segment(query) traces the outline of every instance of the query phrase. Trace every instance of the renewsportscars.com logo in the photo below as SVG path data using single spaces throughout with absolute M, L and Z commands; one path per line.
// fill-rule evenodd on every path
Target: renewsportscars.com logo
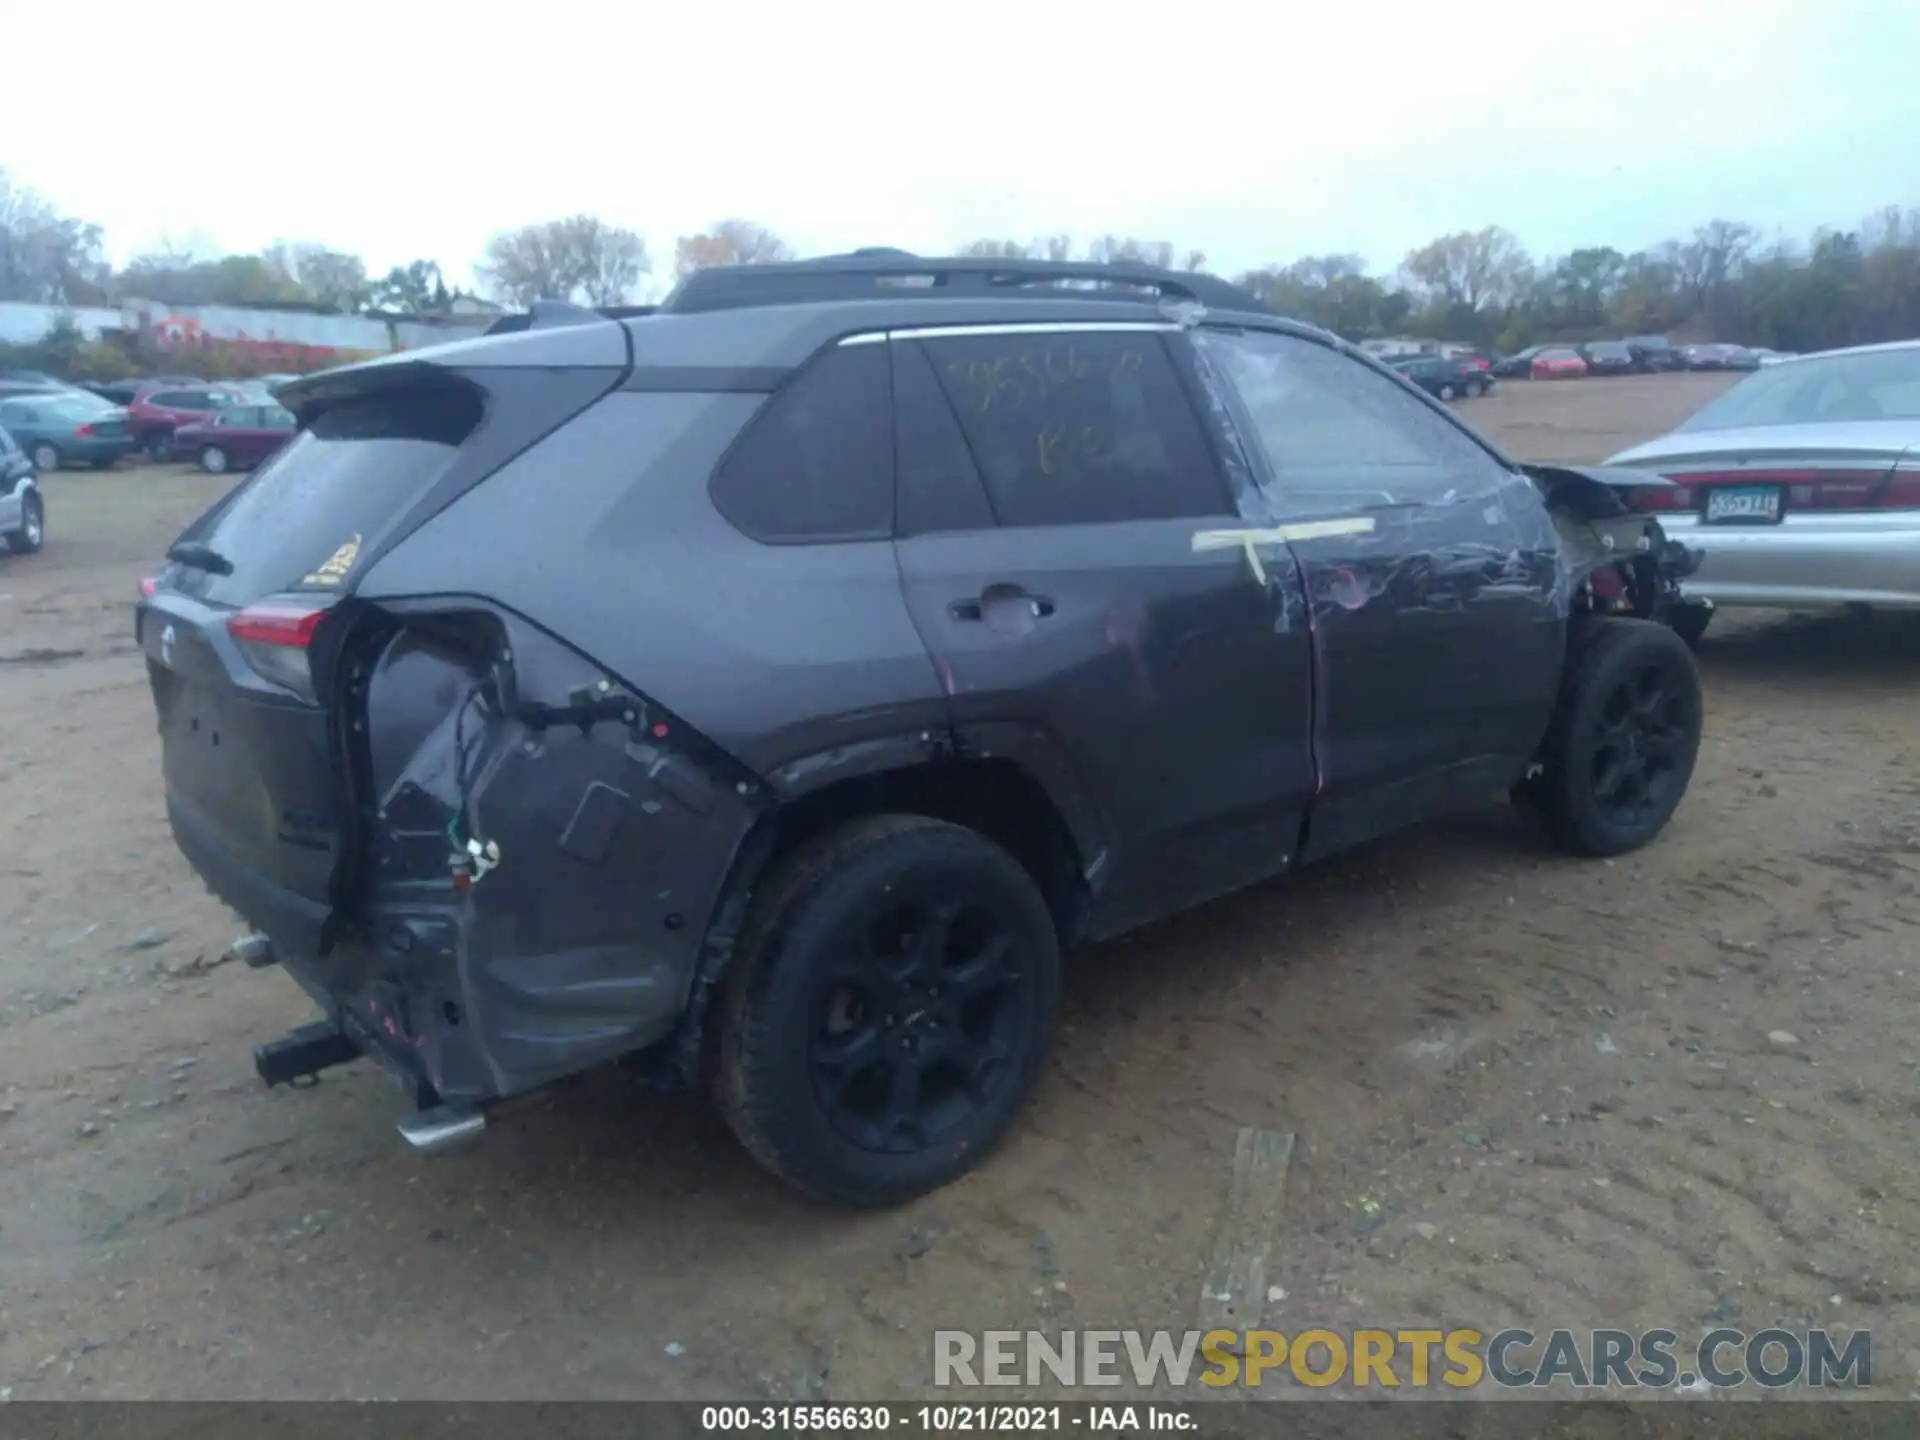
M 1443 1388 L 1458 1392 L 1488 1385 L 1501 1390 L 1590 1389 L 1867 1388 L 1871 1383 L 1871 1334 L 1856 1330 L 1839 1337 L 1823 1329 L 1711 1330 L 1688 1342 L 1674 1330 L 1555 1329 L 1541 1333 L 1512 1327 L 1489 1335 L 1473 1329 L 1315 1329 L 1284 1331 L 936 1331 L 933 1339 L 934 1384 L 941 1387 L 1034 1386 L 1241 1387 L 1294 1384 L 1318 1389 L 1343 1384 L 1362 1390 Z

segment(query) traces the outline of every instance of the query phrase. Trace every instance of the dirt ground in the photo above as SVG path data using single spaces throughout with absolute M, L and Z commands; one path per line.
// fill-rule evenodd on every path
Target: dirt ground
M 1059 1046 L 1037 1099 L 1004 1148 L 970 1178 L 901 1212 L 851 1217 L 799 1201 L 751 1165 L 701 1098 L 661 1100 L 607 1077 L 497 1125 L 483 1147 L 425 1162 L 392 1132 L 402 1099 L 369 1064 L 333 1072 L 314 1091 L 266 1093 L 251 1072 L 250 1046 L 312 1016 L 285 976 L 216 963 L 236 924 L 201 891 L 167 834 L 149 696 L 129 628 L 136 578 L 220 483 L 179 468 L 49 476 L 50 548 L 0 570 L 0 1397 L 902 1397 L 929 1394 L 935 1328 L 1190 1327 L 1238 1126 L 1296 1132 L 1269 1324 L 1692 1327 L 1819 1323 L 1874 1331 L 1875 1391 L 1910 1394 L 1920 1373 L 1920 1176 L 1913 926 L 1920 913 L 1920 625 L 1766 614 L 1719 620 L 1703 647 L 1709 727 L 1692 793 L 1665 837 L 1635 858 L 1585 864 L 1553 856 L 1499 806 L 1432 825 L 1085 954 L 1074 964 Z M 1684 376 L 1506 386 L 1466 412 L 1524 458 L 1592 459 L 1669 427 L 1722 382 Z

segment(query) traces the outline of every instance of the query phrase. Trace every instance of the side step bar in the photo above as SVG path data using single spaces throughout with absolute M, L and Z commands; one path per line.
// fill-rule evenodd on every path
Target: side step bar
M 478 1141 L 488 1128 L 486 1114 L 480 1110 L 442 1104 L 422 1110 L 399 1121 L 397 1127 L 400 1134 L 415 1151 L 424 1155 L 438 1155 Z
M 360 1059 L 364 1052 L 356 1041 L 330 1023 L 322 1021 L 294 1029 L 275 1041 L 256 1047 L 254 1057 L 257 1074 L 270 1088 L 282 1084 L 297 1085 L 304 1080 L 311 1080 L 321 1072 Z

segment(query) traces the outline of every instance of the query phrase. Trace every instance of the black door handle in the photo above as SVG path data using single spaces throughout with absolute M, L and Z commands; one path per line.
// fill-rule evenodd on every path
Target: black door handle
M 979 598 L 955 601 L 948 606 L 948 613 L 953 620 L 967 622 L 979 622 L 988 618 L 989 608 L 998 615 L 1009 616 L 1024 610 L 1032 619 L 1044 618 L 1054 613 L 1055 605 L 1050 598 L 1030 594 L 1018 586 L 995 585 L 987 587 Z

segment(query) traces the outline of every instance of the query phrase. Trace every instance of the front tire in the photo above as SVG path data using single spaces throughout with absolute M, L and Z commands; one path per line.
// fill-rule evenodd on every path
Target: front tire
M 1540 816 L 1558 847 L 1582 856 L 1607 857 L 1640 848 L 1661 832 L 1683 799 L 1696 762 L 1703 725 L 1703 699 L 1696 663 L 1685 642 L 1666 625 L 1639 619 L 1609 618 L 1591 621 L 1568 665 L 1558 705 L 1543 747 L 1541 772 L 1524 783 L 1519 798 Z
M 753 1157 L 784 1180 L 824 1200 L 860 1208 L 897 1205 L 936 1188 L 975 1165 L 1001 1139 L 1032 1091 L 1049 1048 L 1061 992 L 1058 942 L 1049 908 L 1034 881 L 1011 855 L 973 830 L 923 817 L 894 815 L 856 821 L 802 847 L 781 863 L 756 898 L 726 987 L 718 1098 L 728 1123 Z
M 1456 392 L 1454 387 L 1450 384 L 1443 384 L 1438 391 L 1438 398 L 1444 401 L 1453 401 L 1456 397 Z
M 1714 608 L 1704 603 L 1675 606 L 1669 618 L 1670 627 L 1689 648 L 1697 647 L 1716 612 Z
M 51 473 L 59 470 L 63 462 L 62 454 L 54 445 L 44 442 L 34 446 L 31 455 L 36 471 L 40 473 Z
M 201 468 L 208 474 L 224 474 L 229 470 L 231 462 L 228 454 L 223 447 L 216 445 L 209 445 L 201 448 L 198 457 Z
M 144 448 L 150 460 L 155 463 L 164 463 L 170 458 L 172 442 L 171 431 L 155 431 L 147 440 Z
M 40 496 L 30 493 L 22 499 L 21 528 L 7 537 L 8 548 L 15 554 L 37 554 L 44 546 L 45 537 L 44 506 Z

